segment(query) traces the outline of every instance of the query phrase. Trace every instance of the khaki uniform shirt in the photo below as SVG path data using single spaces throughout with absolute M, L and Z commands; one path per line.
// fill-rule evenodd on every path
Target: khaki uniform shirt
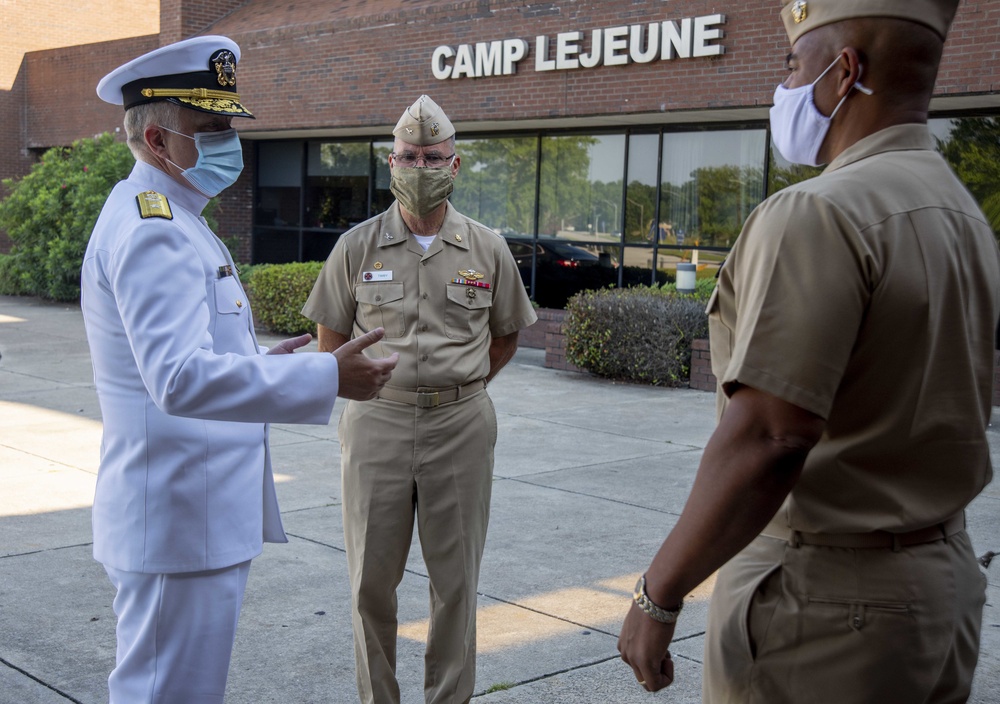
M 457 212 L 449 203 L 441 229 L 426 253 L 409 233 L 396 202 L 387 211 L 343 234 L 330 255 L 304 307 L 303 314 L 323 326 L 351 338 L 381 326 L 386 330 L 383 340 L 370 348 L 372 356 L 386 356 L 399 351 L 400 357 L 389 386 L 411 390 L 422 387 L 439 388 L 460 385 L 486 377 L 490 368 L 488 352 L 491 338 L 505 336 L 532 324 L 537 318 L 505 240 L 491 230 Z
M 904 125 L 885 129 L 862 140 L 840 154 L 819 177 L 785 189 L 762 203 L 750 217 L 720 274 L 718 288 L 709 305 L 713 370 L 720 383 L 720 414 L 726 400 L 741 384 L 762 390 L 827 419 L 826 431 L 806 461 L 803 474 L 779 513 L 793 530 L 839 534 L 883 529 L 899 532 L 930 526 L 962 510 L 992 478 L 986 431 L 991 409 L 994 337 L 1000 310 L 1000 256 L 992 231 L 976 204 L 935 150 L 925 125 Z

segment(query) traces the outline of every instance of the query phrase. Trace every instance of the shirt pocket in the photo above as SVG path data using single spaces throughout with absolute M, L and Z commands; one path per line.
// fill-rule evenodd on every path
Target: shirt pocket
M 358 318 L 364 330 L 369 331 L 378 327 L 384 328 L 386 338 L 401 338 L 404 333 L 404 290 L 402 282 L 376 282 L 357 285 L 354 293 L 358 304 Z
M 445 308 L 445 334 L 450 339 L 465 342 L 478 338 L 482 334 L 488 323 L 492 304 L 492 290 L 460 284 L 447 284 L 447 302 Z
M 217 313 L 221 315 L 228 315 L 243 316 L 250 308 L 245 294 L 236 279 L 231 276 L 215 279 L 215 305 Z

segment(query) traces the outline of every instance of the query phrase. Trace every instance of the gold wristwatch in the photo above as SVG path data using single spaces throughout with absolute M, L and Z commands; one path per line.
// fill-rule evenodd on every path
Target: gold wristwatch
M 645 575 L 642 575 L 637 582 L 633 596 L 633 599 L 637 606 L 647 615 L 654 620 L 661 623 L 670 624 L 675 623 L 683 606 L 683 602 L 674 609 L 666 609 L 657 605 L 650 600 L 646 592 L 645 581 Z

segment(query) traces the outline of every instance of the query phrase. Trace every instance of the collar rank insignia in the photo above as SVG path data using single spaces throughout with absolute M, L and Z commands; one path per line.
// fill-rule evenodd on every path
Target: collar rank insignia
M 477 281 L 483 279 L 485 275 L 483 273 L 479 272 L 474 269 L 470 269 L 468 270 L 461 270 L 458 272 L 459 276 L 470 280 Z
M 228 50 L 220 50 L 214 54 L 210 60 L 211 67 L 215 69 L 218 85 L 231 87 L 236 85 L 236 60 L 234 54 Z
M 792 18 L 796 24 L 801 23 L 807 19 L 808 15 L 808 6 L 806 1 L 799 0 L 793 4 L 791 10 Z
M 142 219 L 146 219 L 156 217 L 172 220 L 172 215 L 167 198 L 161 194 L 151 190 L 140 193 L 136 197 L 137 205 Z

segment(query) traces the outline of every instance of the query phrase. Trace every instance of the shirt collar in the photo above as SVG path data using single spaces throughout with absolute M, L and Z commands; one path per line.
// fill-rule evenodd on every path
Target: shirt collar
M 933 150 L 935 145 L 926 124 L 909 123 L 886 128 L 865 137 L 841 152 L 827 167 L 825 171 L 833 171 L 874 155 L 892 151 Z
M 144 190 L 153 190 L 167 197 L 172 207 L 179 205 L 184 209 L 197 215 L 203 211 L 210 199 L 192 189 L 182 185 L 175 180 L 171 176 L 160 169 L 143 161 L 137 161 L 128 179 Z
M 386 247 L 405 242 L 408 238 L 410 233 L 399 211 L 398 201 L 394 201 L 392 205 L 388 208 L 382 220 L 382 231 L 379 237 L 378 248 Z M 468 231 L 463 219 L 449 201 L 447 205 L 445 218 L 438 233 L 438 240 L 465 250 L 469 250 Z

